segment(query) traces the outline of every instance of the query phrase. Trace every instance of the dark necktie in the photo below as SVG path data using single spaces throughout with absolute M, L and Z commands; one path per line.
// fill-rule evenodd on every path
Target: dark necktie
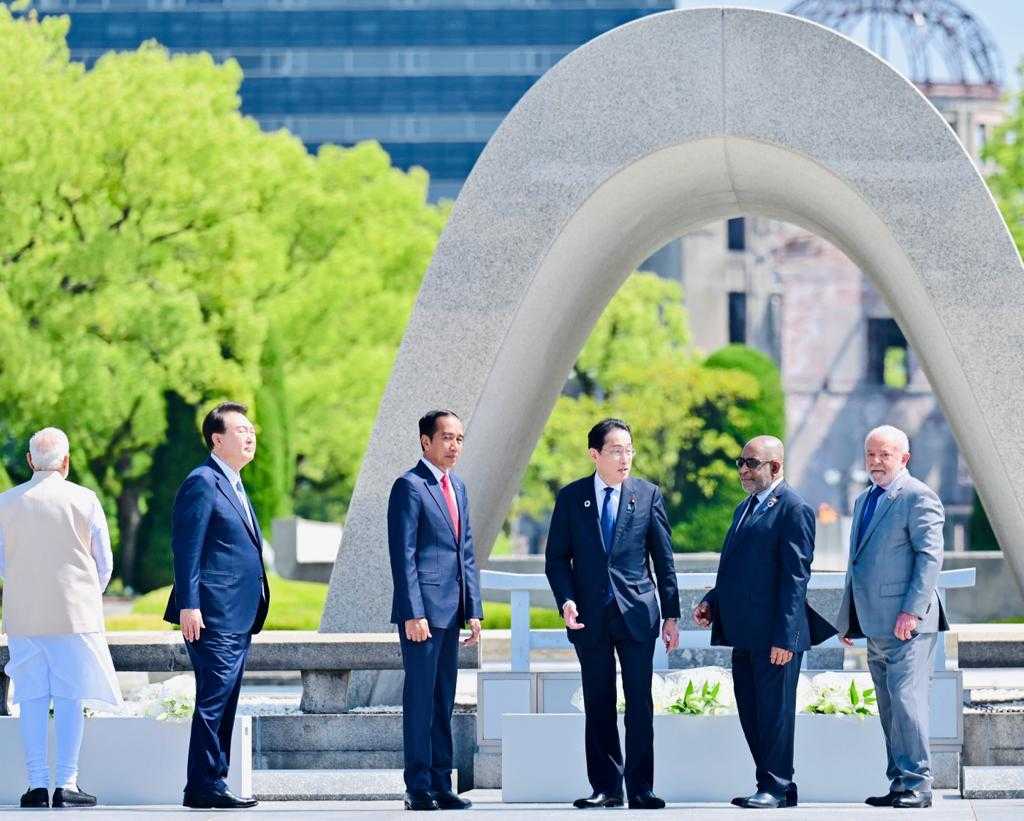
M 740 521 L 740 528 L 748 524 L 758 503 L 758 499 L 756 494 L 752 494 L 749 499 L 748 503 Z
M 612 494 L 614 489 L 610 487 L 604 487 L 605 496 L 602 507 L 601 516 L 601 529 L 606 553 L 610 553 L 611 548 L 614 535 L 615 523 L 615 512 L 612 508 L 611 502 Z
M 885 490 L 876 484 L 869 493 L 865 501 L 858 530 L 858 543 L 862 543 L 864 538 L 865 532 L 869 524 L 876 509 L 879 498 L 884 494 Z

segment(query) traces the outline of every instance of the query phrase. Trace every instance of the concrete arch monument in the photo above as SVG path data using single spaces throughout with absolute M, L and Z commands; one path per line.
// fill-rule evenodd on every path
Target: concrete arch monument
M 386 629 L 390 605 L 385 513 L 390 484 L 417 459 L 416 418 L 427 407 L 452 406 L 467 421 L 467 447 L 460 469 L 472 492 L 472 521 L 480 555 L 485 557 L 566 376 L 596 319 L 629 272 L 655 249 L 704 222 L 753 213 L 800 224 L 834 243 L 874 279 L 921 359 L 967 459 L 1017 577 L 1024 580 L 1024 417 L 1017 395 L 1024 384 L 1024 277 L 1020 257 L 981 177 L 941 116 L 910 82 L 870 52 L 828 29 L 787 15 L 731 8 L 708 8 L 655 14 L 612 31 L 568 55 L 527 93 L 494 134 L 462 190 L 425 279 L 382 403 L 354 495 L 321 627 L 325 632 Z

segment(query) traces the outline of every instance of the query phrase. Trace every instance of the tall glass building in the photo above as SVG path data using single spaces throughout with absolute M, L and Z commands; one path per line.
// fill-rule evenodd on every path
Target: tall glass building
M 68 14 L 72 21 L 69 40 L 73 58 L 90 65 L 107 50 L 130 50 L 152 38 L 173 52 L 210 51 L 218 61 L 233 56 L 243 68 L 242 109 L 269 130 L 288 128 L 312 150 L 323 143 L 350 144 L 370 138 L 380 141 L 398 167 L 423 166 L 432 175 L 431 197 L 454 197 L 498 123 L 530 86 L 564 55 L 601 33 L 645 15 L 673 8 L 672 0 L 39 0 L 33 5 L 42 14 Z

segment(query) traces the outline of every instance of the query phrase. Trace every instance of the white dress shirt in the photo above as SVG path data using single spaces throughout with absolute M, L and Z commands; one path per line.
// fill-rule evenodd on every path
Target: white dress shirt
M 421 457 L 420 461 L 429 469 L 434 476 L 436 480 L 440 483 L 442 476 L 447 475 L 448 472 L 441 469 L 424 457 Z M 451 484 L 450 479 L 449 480 L 449 484 Z
M 779 484 L 784 480 L 781 476 L 766 489 L 756 494 L 758 501 L 754 508 L 754 513 L 758 510 L 768 496 L 772 494 Z M 741 516 L 741 518 L 737 524 L 737 529 L 742 525 L 747 516 L 747 511 L 744 507 L 744 512 Z M 749 496 L 745 503 L 749 505 Z
M 234 469 L 215 454 L 211 452 L 211 457 L 224 473 L 236 495 L 245 514 L 248 525 L 255 533 L 249 502 L 243 488 L 242 480 L 239 472 Z
M 600 525 L 601 513 L 603 508 L 605 495 L 605 488 L 612 488 L 611 497 L 609 503 L 610 507 L 613 512 L 613 516 L 617 519 L 621 494 L 622 483 L 615 485 L 609 485 L 602 480 L 598 472 L 595 471 L 594 478 L 595 493 L 597 505 L 597 509 L 596 514 Z

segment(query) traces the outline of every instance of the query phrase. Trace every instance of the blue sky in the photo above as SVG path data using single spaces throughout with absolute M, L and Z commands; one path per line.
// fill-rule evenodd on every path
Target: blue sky
M 1015 69 L 1024 54 L 1024 0 L 954 0 L 963 8 L 974 15 L 984 26 L 1000 51 L 1006 75 L 1004 81 L 1005 85 L 1015 88 L 1019 86 Z M 785 11 L 797 0 L 747 0 L 743 2 L 731 2 L 727 0 L 676 0 L 677 8 L 692 8 L 711 5 L 725 5 L 749 7 L 777 11 Z M 904 68 L 897 63 L 897 68 Z

